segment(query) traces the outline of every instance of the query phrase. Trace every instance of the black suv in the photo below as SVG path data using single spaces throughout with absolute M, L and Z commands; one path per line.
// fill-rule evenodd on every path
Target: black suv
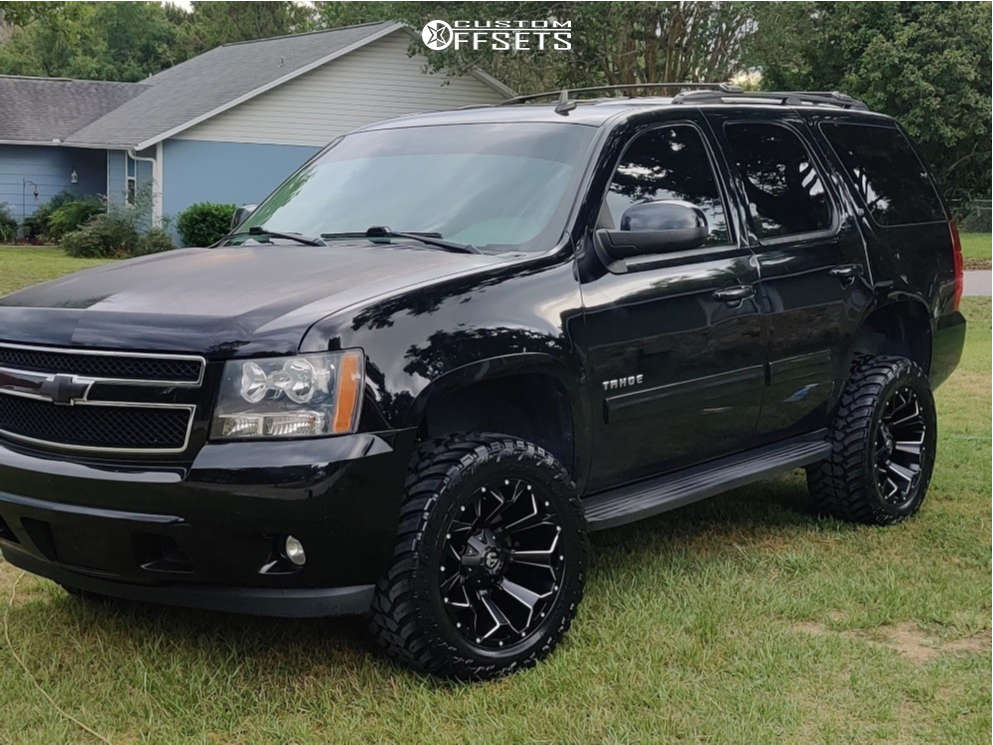
M 750 94 L 701 87 L 670 97 L 530 100 L 381 122 L 342 137 L 305 164 L 217 244 L 140 258 L 75 274 L 0 298 L 0 545 L 8 562 L 76 591 L 237 612 L 297 617 L 369 612 L 376 638 L 393 655 L 418 669 L 456 678 L 492 678 L 547 656 L 571 623 L 583 591 L 587 532 L 649 517 L 774 473 L 805 466 L 813 510 L 872 525 L 896 523 L 920 509 L 936 455 L 936 421 L 932 390 L 956 366 L 963 343 L 961 254 L 957 236 L 923 163 L 896 122 L 839 93 Z

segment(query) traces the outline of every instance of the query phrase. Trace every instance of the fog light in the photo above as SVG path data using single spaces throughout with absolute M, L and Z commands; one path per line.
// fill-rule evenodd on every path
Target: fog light
M 293 536 L 287 536 L 285 540 L 284 549 L 284 554 L 289 561 L 296 566 L 303 566 L 306 562 L 306 556 L 304 548 L 301 542 Z

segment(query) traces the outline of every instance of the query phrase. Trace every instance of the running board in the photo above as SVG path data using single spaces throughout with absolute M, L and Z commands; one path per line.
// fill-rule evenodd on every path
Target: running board
M 825 459 L 830 454 L 831 446 L 824 438 L 826 433 L 822 431 L 805 438 L 777 444 L 723 458 L 679 471 L 592 495 L 583 501 L 588 528 L 592 531 L 615 527 L 659 514 L 698 501 L 777 473 L 794 469 Z

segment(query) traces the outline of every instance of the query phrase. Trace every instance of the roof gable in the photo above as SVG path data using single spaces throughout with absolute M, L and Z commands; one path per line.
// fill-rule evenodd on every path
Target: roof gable
M 317 32 L 223 45 L 161 72 L 142 82 L 147 88 L 143 93 L 88 124 L 66 138 L 66 144 L 96 144 L 123 147 L 147 147 L 253 97 L 402 27 L 395 22 L 381 22 Z

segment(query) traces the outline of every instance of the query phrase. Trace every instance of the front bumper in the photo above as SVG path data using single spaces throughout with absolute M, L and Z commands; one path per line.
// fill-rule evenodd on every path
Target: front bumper
M 77 460 L 0 443 L 0 549 L 11 564 L 71 587 L 124 598 L 261 615 L 298 617 L 361 613 L 368 609 L 374 584 L 385 570 L 391 557 L 413 432 L 403 431 L 300 441 L 207 444 L 189 466 L 143 468 Z M 286 534 L 301 539 L 307 554 L 306 566 L 296 567 L 281 557 L 279 549 Z

